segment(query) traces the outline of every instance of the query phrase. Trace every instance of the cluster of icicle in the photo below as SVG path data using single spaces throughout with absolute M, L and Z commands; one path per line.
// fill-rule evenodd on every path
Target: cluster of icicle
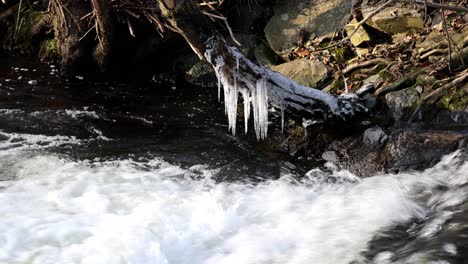
M 218 99 L 220 99 L 221 93 L 221 89 L 223 87 L 225 107 L 225 112 L 228 118 L 229 129 L 234 136 L 236 132 L 237 110 L 239 93 L 242 95 L 244 104 L 244 111 L 245 133 L 248 133 L 248 124 L 252 109 L 254 120 L 254 127 L 257 139 L 262 139 L 266 138 L 268 130 L 268 106 L 269 96 L 267 86 L 267 80 L 260 78 L 254 82 L 243 78 L 240 86 L 238 81 L 241 77 L 239 73 L 239 63 L 240 57 L 236 55 L 236 60 L 237 64 L 235 69 L 228 69 L 225 65 L 224 58 L 220 56 L 212 59 L 212 49 L 208 49 L 205 53 L 205 58 L 212 63 L 218 80 Z
M 329 94 L 316 89 L 303 86 L 285 77 L 278 73 L 257 65 L 248 60 L 236 49 L 227 45 L 224 41 L 212 37 L 207 44 L 207 48 L 204 55 L 206 60 L 211 63 L 215 71 L 218 81 L 218 95 L 219 99 L 222 87 L 224 92 L 225 110 L 229 123 L 229 128 L 235 136 L 236 130 L 237 107 L 239 94 L 243 97 L 244 104 L 245 132 L 247 133 L 248 127 L 248 123 L 252 108 L 254 120 L 254 126 L 257 139 L 262 139 L 266 138 L 268 129 L 268 110 L 269 102 L 275 107 L 281 109 L 283 128 L 284 124 L 284 110 L 286 107 L 293 108 L 299 111 L 305 111 L 313 113 L 320 112 L 326 117 L 328 114 L 339 115 L 342 113 L 338 99 Z M 236 60 L 236 67 L 226 65 L 224 56 L 213 51 L 219 48 L 220 43 L 226 49 L 225 51 Z M 315 103 L 313 102 L 320 102 L 321 106 L 317 105 L 311 109 L 305 106 Z M 352 110 L 348 115 L 352 115 Z

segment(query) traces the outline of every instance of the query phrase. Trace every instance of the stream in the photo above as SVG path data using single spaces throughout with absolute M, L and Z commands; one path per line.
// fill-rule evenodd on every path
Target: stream
M 344 263 L 468 263 L 468 156 L 466 151 L 459 151 L 444 157 L 437 165 L 422 172 L 411 171 L 360 178 L 346 171 L 337 170 L 333 164 L 322 165 L 310 160 L 294 161 L 283 153 L 272 150 L 266 142 L 256 140 L 254 132 L 233 137 L 229 132 L 223 104 L 218 102 L 216 88 L 204 89 L 175 82 L 127 83 L 89 82 L 80 76 L 68 79 L 60 77 L 54 65 L 38 65 L 21 58 L 0 59 L 0 263 L 10 264 L 29 263 L 39 264 L 66 263 L 197 264 Z

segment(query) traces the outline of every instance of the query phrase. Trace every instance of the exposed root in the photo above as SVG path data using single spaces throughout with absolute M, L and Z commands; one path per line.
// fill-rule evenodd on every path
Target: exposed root
M 377 66 L 382 65 L 390 65 L 391 61 L 387 59 L 381 58 L 377 58 L 366 61 L 354 63 L 349 65 L 343 70 L 343 74 L 347 74 L 353 71 L 358 69 L 363 68 L 377 64 Z

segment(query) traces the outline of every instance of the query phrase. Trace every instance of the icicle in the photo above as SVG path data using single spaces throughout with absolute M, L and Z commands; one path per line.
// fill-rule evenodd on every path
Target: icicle
M 284 106 L 282 103 L 280 108 L 281 112 L 281 132 L 283 135 L 284 131 L 284 123 L 285 119 L 284 112 Z
M 254 126 L 257 138 L 258 139 L 262 139 L 266 138 L 268 127 L 268 94 L 266 86 L 267 82 L 264 78 L 257 80 L 255 89 L 252 92 L 252 104 L 254 116 Z
M 221 95 L 222 77 L 221 79 L 222 72 L 221 72 L 224 65 L 224 61 L 222 57 L 220 56 L 218 56 L 215 61 L 215 66 L 214 68 L 215 72 L 218 82 L 218 101 L 222 100 L 220 99 Z
M 244 106 L 244 118 L 245 134 L 247 134 L 248 130 L 248 123 L 250 115 L 250 93 L 248 89 L 244 88 L 239 90 L 243 98 Z

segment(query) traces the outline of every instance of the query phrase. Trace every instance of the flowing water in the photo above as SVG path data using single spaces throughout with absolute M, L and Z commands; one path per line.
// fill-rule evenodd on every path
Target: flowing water
M 267 144 L 257 143 L 253 134 L 233 138 L 228 132 L 222 104 L 217 102 L 216 91 L 190 87 L 181 88 L 179 84 L 126 85 L 114 83 L 88 83 L 84 81 L 59 79 L 54 69 L 14 60 L 3 60 L 0 68 L 0 263 L 133 263 L 218 264 L 299 263 L 466 263 L 468 256 L 468 165 L 466 152 L 460 151 L 445 157 L 439 164 L 422 172 L 404 172 L 397 175 L 378 175 L 361 179 L 345 171 L 338 171 L 330 164 L 318 168 L 313 162 L 294 163 L 282 154 L 269 150 Z M 37 79 L 37 85 L 27 83 Z

